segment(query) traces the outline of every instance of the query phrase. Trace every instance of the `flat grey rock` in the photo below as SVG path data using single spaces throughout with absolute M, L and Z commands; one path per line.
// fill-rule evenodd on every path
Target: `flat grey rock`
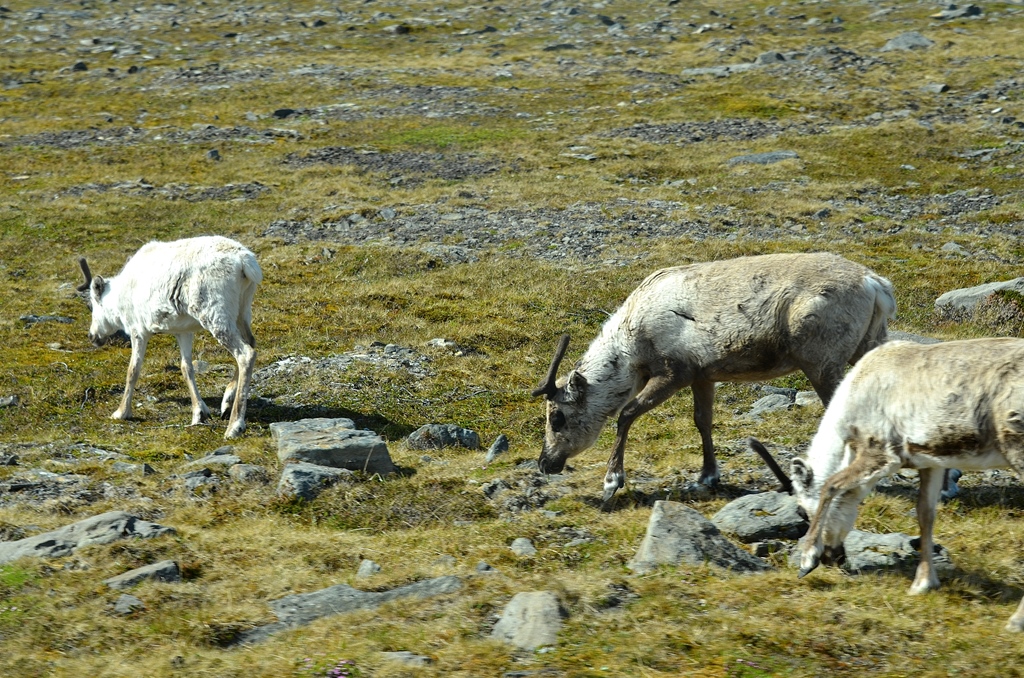
M 22 557 L 31 556 L 49 558 L 65 556 L 82 547 L 93 544 L 106 544 L 120 539 L 131 538 L 150 538 L 167 534 L 175 534 L 175 529 L 142 520 L 123 511 L 112 511 L 76 522 L 56 530 L 12 542 L 0 542 L 0 564 L 4 564 Z
M 970 312 L 980 302 L 992 294 L 999 291 L 1011 291 L 1024 295 L 1024 276 L 1006 281 L 988 283 L 968 288 L 964 288 L 950 291 L 943 294 L 935 300 L 935 309 L 941 313 Z
M 140 567 L 107 579 L 103 583 L 113 589 L 126 589 L 146 580 L 154 580 L 166 582 L 181 582 L 179 565 L 174 560 L 166 560 L 160 562 Z
M 895 330 L 888 330 L 888 340 L 891 341 L 899 340 L 906 341 L 911 341 L 923 344 L 931 344 L 940 343 L 941 340 L 931 337 Z
M 492 632 L 491 637 L 529 651 L 545 646 L 556 645 L 562 621 L 566 614 L 556 594 L 551 591 L 537 591 L 535 592 L 522 592 L 515 595 L 506 606 Z
M 349 470 L 300 462 L 286 464 L 282 471 L 277 488 L 277 493 L 282 496 L 292 498 L 300 498 L 308 501 L 314 499 L 326 488 L 342 480 L 351 478 L 353 472 Z
M 917 31 L 910 31 L 899 35 L 889 40 L 879 51 L 885 52 L 899 50 L 907 51 L 915 49 L 926 49 L 934 45 L 934 41 L 927 38 Z
M 185 465 L 188 467 L 213 465 L 229 467 L 242 462 L 241 458 L 233 453 L 233 446 L 224 446 L 203 457 L 192 461 Z
M 741 63 L 718 66 L 692 68 L 684 69 L 680 75 L 687 76 L 712 75 L 716 77 L 727 77 L 732 74 L 744 72 L 756 67 L 755 63 Z
M 762 493 L 743 496 L 729 503 L 710 519 L 722 531 L 734 535 L 745 543 L 749 543 L 773 539 L 797 539 L 807 532 L 808 522 L 798 512 L 798 503 L 795 498 L 788 494 L 777 492 L 762 492 Z
M 799 155 L 793 151 L 783 150 L 781 151 L 773 151 L 762 153 L 742 155 L 731 158 L 727 161 L 727 165 L 752 164 L 768 165 L 791 159 L 798 159 Z
M 744 573 L 762 572 L 771 568 L 767 563 L 737 546 L 723 536 L 717 527 L 697 511 L 677 502 L 657 501 L 652 511 L 646 534 L 636 554 L 627 566 L 638 574 L 647 574 L 660 565 L 677 565 L 681 564 L 700 565 L 710 563 L 723 568 Z
M 479 435 L 474 431 L 450 424 L 429 424 L 421 427 L 411 434 L 408 439 L 408 444 L 411 449 L 422 450 L 438 449 L 459 446 L 472 450 L 479 449 L 480 445 Z
M 530 539 L 522 537 L 515 539 L 510 546 L 510 548 L 516 555 L 523 556 L 531 556 L 536 554 L 537 550 Z
M 142 600 L 134 596 L 127 594 L 122 594 L 114 604 L 114 612 L 119 615 L 127 616 L 137 611 L 144 609 L 145 606 Z
M 395 471 L 385 441 L 373 431 L 355 429 L 353 420 L 344 418 L 331 419 L 323 418 L 313 418 L 292 422 L 275 422 L 270 425 L 272 439 L 277 443 L 278 457 L 282 464 L 290 462 L 300 462 L 369 473 L 389 474 Z
M 763 415 L 773 412 L 786 410 L 792 407 L 794 400 L 786 394 L 771 394 L 761 398 L 754 402 L 749 412 L 744 417 L 752 419 L 758 419 Z
M 842 566 L 845 571 L 863 573 L 887 569 L 914 569 L 921 559 L 918 551 L 919 539 L 902 533 L 877 534 L 853 529 L 844 540 L 846 559 Z M 948 552 L 944 547 L 935 544 L 934 562 L 938 573 L 949 572 L 953 569 Z
M 367 592 L 356 589 L 346 584 L 341 584 L 310 593 L 290 595 L 268 603 L 278 618 L 278 622 L 255 628 L 240 635 L 234 643 L 255 643 L 264 640 L 274 633 L 308 623 L 322 617 L 364 609 L 374 609 L 385 603 L 402 598 L 428 598 L 453 593 L 461 589 L 463 585 L 458 577 L 449 575 L 423 581 L 382 592 Z
M 238 463 L 229 467 L 228 472 L 229 477 L 236 482 L 254 484 L 268 482 L 268 475 L 266 470 L 262 467 L 257 465 L 242 463 Z

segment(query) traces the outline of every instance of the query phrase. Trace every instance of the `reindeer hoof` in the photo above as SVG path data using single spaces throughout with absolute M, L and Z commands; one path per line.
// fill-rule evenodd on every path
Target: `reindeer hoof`
M 810 566 L 801 568 L 798 572 L 798 579 L 801 579 L 818 567 L 816 562 L 815 564 Z
M 798 578 L 802 578 L 801 579 L 818 567 L 820 560 L 819 556 L 812 554 L 804 554 L 800 561 L 802 565 L 798 573 Z
M 235 438 L 241 436 L 245 429 L 245 422 L 230 425 L 225 433 L 224 438 L 227 439 Z
M 698 483 L 710 488 L 715 487 L 719 484 L 720 478 L 719 473 L 716 471 L 710 474 L 706 474 L 702 473 L 698 481 Z
M 602 500 L 603 504 L 602 509 L 606 511 L 610 509 L 610 505 L 613 498 L 618 488 L 616 487 L 609 487 L 604 490 Z
M 223 407 L 222 408 L 219 416 L 221 420 L 226 420 L 230 418 L 231 414 L 231 406 Z

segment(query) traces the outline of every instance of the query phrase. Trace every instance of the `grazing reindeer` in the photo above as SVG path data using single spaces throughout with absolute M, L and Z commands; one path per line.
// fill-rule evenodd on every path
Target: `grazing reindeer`
M 557 370 L 570 340 L 567 334 L 561 339 L 545 380 L 532 394 L 547 398 L 546 434 L 538 465 L 543 473 L 559 473 L 567 460 L 593 445 L 607 420 L 618 413 L 617 435 L 604 483 L 604 502 L 608 502 L 625 481 L 623 462 L 627 434 L 634 420 L 688 386 L 694 397 L 694 421 L 702 439 L 703 459 L 700 482 L 710 486 L 718 483 L 719 471 L 712 441 L 712 410 L 715 382 L 766 380 L 802 369 L 825 405 L 842 378 L 845 368 L 887 338 L 887 321 L 896 313 L 891 283 L 865 267 L 829 253 L 756 256 L 663 269 L 645 279 L 609 319 L 576 367 L 564 378 L 556 381 Z
M 921 560 L 909 592 L 916 595 L 940 586 L 933 564 L 933 525 L 945 468 L 983 469 L 1008 466 L 1024 481 L 1024 339 L 989 338 L 924 345 L 902 341 L 888 343 L 868 354 L 850 371 L 837 390 L 814 437 L 806 459 L 794 459 L 791 466 L 793 491 L 801 506 L 813 516 L 809 530 L 799 545 L 801 578 L 838 551 L 855 522 L 859 504 L 880 480 L 903 468 L 917 468 L 921 479 L 916 509 L 921 532 Z M 1024 599 L 1005 627 L 1012 631 L 1024 631 Z
M 110 418 L 129 420 L 132 416 L 132 399 L 149 339 L 153 334 L 174 334 L 180 349 L 181 368 L 192 402 L 192 426 L 208 420 L 210 413 L 197 388 L 192 359 L 194 333 L 203 328 L 235 357 L 237 366 L 222 399 L 221 418 L 230 416 L 225 438 L 236 437 L 244 431 L 248 391 L 255 362 L 255 340 L 251 328 L 251 306 L 256 288 L 262 279 L 262 272 L 253 253 L 237 242 L 217 235 L 184 239 L 172 242 L 152 242 L 142 247 L 126 264 L 118 275 L 108 280 L 92 275 L 84 257 L 78 259 L 86 281 L 77 290 L 88 293 L 93 315 L 89 336 L 94 345 L 102 345 L 121 329 L 131 337 L 132 351 L 125 389 L 120 405 Z

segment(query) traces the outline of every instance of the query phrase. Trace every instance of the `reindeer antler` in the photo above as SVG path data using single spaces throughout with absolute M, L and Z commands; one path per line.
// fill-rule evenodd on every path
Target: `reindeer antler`
M 92 275 L 85 257 L 79 257 L 78 262 L 83 272 L 86 281 L 75 289 L 80 292 L 84 292 L 88 290 L 92 280 Z
M 781 484 L 781 491 L 791 495 L 793 494 L 793 488 L 791 479 L 785 473 L 764 445 L 760 441 L 750 436 L 747 440 L 748 446 L 763 459 L 770 469 L 779 480 Z
M 564 334 L 560 339 L 546 377 L 536 389 L 532 393 L 533 397 L 542 395 L 549 399 L 555 394 L 556 390 L 555 384 L 557 375 L 557 371 L 567 349 L 570 339 L 570 334 Z

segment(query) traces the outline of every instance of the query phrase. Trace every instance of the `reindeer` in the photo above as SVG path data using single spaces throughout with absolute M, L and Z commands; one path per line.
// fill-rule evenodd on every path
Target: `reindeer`
M 221 418 L 229 417 L 225 439 L 239 436 L 244 430 L 247 397 L 256 355 L 255 340 L 251 328 L 251 306 L 257 285 L 262 281 L 262 272 L 253 253 L 237 242 L 217 235 L 166 242 L 150 242 L 130 258 L 118 275 L 108 280 L 92 274 L 84 256 L 78 260 L 86 281 L 76 289 L 87 292 L 93 316 L 88 337 L 96 347 L 105 344 L 121 329 L 131 338 L 132 351 L 125 390 L 119 406 L 110 418 L 125 420 L 132 418 L 132 399 L 150 337 L 155 334 L 173 334 L 181 353 L 181 369 L 192 401 L 192 426 L 209 420 L 210 410 L 200 396 L 195 380 L 192 353 L 194 332 L 204 328 L 235 357 L 237 365 L 221 402 Z
M 925 345 L 895 340 L 876 349 L 859 361 L 839 386 L 812 441 L 806 459 L 793 459 L 791 466 L 793 492 L 802 508 L 813 516 L 809 529 L 799 546 L 801 578 L 822 563 L 834 560 L 853 525 L 861 502 L 880 480 L 904 467 L 917 469 L 921 480 L 916 510 L 920 528 L 921 559 L 909 594 L 921 594 L 940 586 L 933 564 L 933 525 L 945 468 L 981 469 L 1009 467 L 1024 481 L 1024 340 L 1015 338 L 987 338 Z M 1010 631 L 1024 631 L 1024 599 L 1005 626 Z M 763 456 L 771 457 L 755 439 L 750 444 Z M 774 463 L 770 464 L 784 484 L 789 480 Z
M 538 465 L 542 473 L 560 473 L 567 460 L 593 445 L 607 420 L 618 414 L 617 438 L 608 462 L 603 498 L 606 505 L 625 481 L 624 455 L 627 433 L 635 420 L 685 387 L 691 387 L 694 403 L 694 420 L 702 441 L 703 463 L 699 481 L 708 486 L 716 485 L 720 475 L 712 440 L 712 410 L 715 382 L 766 380 L 802 369 L 824 404 L 828 403 L 847 366 L 887 339 L 887 322 L 896 312 L 891 282 L 863 266 L 829 253 L 763 255 L 661 269 L 642 282 L 603 326 L 601 332 L 566 378 L 555 380 L 570 337 L 562 336 L 546 377 L 532 395 L 547 398 L 546 434 Z

